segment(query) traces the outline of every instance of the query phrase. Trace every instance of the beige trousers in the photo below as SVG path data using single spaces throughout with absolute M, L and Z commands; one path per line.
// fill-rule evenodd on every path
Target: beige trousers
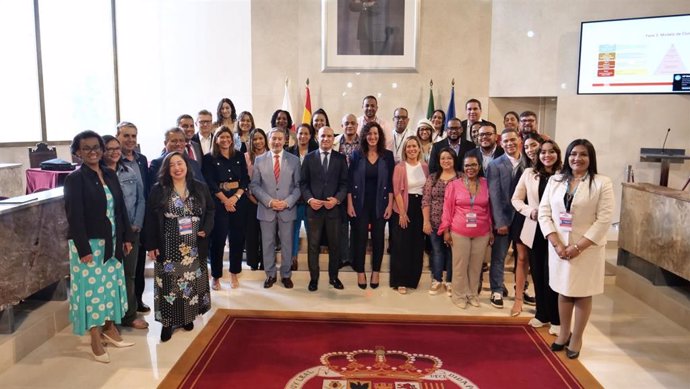
M 452 255 L 453 277 L 452 284 L 453 290 L 451 298 L 453 303 L 476 295 L 479 285 L 480 272 L 490 237 L 490 232 L 483 236 L 472 238 L 465 237 L 452 232 L 451 235 L 453 241 L 452 250 Z

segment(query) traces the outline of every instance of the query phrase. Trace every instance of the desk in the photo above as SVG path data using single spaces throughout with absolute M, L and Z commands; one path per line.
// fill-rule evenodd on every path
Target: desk
M 65 177 L 73 171 L 57 171 L 43 170 L 39 168 L 30 168 L 26 170 L 26 194 L 30 194 L 39 191 L 63 186 L 64 184 Z

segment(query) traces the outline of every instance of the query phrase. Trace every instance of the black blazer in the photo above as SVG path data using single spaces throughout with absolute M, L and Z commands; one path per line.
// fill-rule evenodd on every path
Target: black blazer
M 165 151 L 160 157 L 152 160 L 148 172 L 148 190 L 150 191 L 155 184 L 158 183 L 158 176 L 163 160 L 167 154 Z M 205 179 L 202 172 L 200 163 L 187 157 L 185 153 L 185 158 L 188 163 L 188 168 L 192 169 L 194 179 L 201 181 L 205 184 Z
M 356 150 L 352 156 L 348 174 L 348 191 L 352 196 L 354 210 L 358 215 L 362 212 L 364 207 L 365 185 L 366 179 L 365 177 L 367 158 L 360 150 Z M 375 211 L 378 217 L 382 217 L 388 204 L 389 197 L 393 195 L 392 177 L 395 164 L 392 151 L 388 150 L 384 150 L 383 154 L 379 156 L 382 163 L 378 163 L 378 179 L 377 183 Z
M 222 156 L 215 157 L 211 153 L 204 155 L 203 159 L 202 170 L 205 180 L 211 194 L 215 195 L 221 191 L 227 196 L 232 196 L 240 189 L 247 191 L 250 180 L 248 174 L 245 156 L 241 151 L 235 150 L 233 156 L 228 159 Z M 237 182 L 239 186 L 237 189 L 232 189 L 228 191 L 221 189 L 220 183 Z
M 450 147 L 448 137 L 442 140 L 433 144 L 432 149 L 430 153 L 429 166 L 429 173 L 431 174 L 437 172 L 440 168 L 437 162 L 437 156 L 443 148 Z M 461 136 L 460 146 L 458 155 L 456 157 L 455 166 L 458 171 L 462 171 L 462 164 L 465 154 L 476 147 L 474 143 L 466 140 Z
M 335 197 L 341 204 L 345 202 L 348 190 L 348 166 L 345 156 L 336 151 L 331 150 L 329 156 L 328 172 L 324 173 L 321 161 L 321 151 L 318 149 L 311 152 L 306 155 L 301 167 L 300 188 L 303 199 L 307 201 L 312 198 L 320 200 L 324 200 L 330 197 Z M 316 212 L 309 205 L 307 208 L 307 214 L 322 213 L 326 213 L 329 218 L 339 217 L 340 213 L 340 207 L 335 207 L 330 210 L 323 208 Z
M 165 194 L 163 188 L 160 183 L 156 183 L 151 190 L 146 205 L 146 213 L 143 232 L 144 236 L 144 246 L 147 251 L 158 249 L 160 254 L 156 261 L 162 262 L 166 258 L 165 245 L 166 238 L 164 228 L 164 219 L 163 203 Z M 207 186 L 202 181 L 193 180 L 194 190 L 190 192 L 200 193 L 201 197 L 200 201 L 204 213 L 201 217 L 201 224 L 200 231 L 206 232 L 206 237 L 202 238 L 197 236 L 198 242 L 198 254 L 199 258 L 204 259 L 208 257 L 209 245 L 209 238 L 213 228 L 214 220 L 215 205 Z
M 84 164 L 65 178 L 64 193 L 65 208 L 68 222 L 68 239 L 73 239 L 80 258 L 93 253 L 89 244 L 89 239 L 105 239 L 105 249 L 104 262 L 113 257 L 122 262 L 124 257 L 123 242 L 134 242 L 135 238 L 132 231 L 125 207 L 123 195 L 118 178 L 115 172 L 103 166 L 101 168 L 104 182 L 108 187 L 114 199 L 115 223 L 115 247 L 113 247 L 113 235 L 112 226 L 106 214 L 107 202 L 104 189 L 98 177 L 97 173 Z
M 483 155 L 481 152 L 480 147 L 476 147 L 476 148 L 467 152 L 464 156 L 475 156 L 479 163 L 479 176 L 485 177 L 485 172 L 483 168 Z M 495 159 L 504 154 L 504 151 L 499 144 L 498 144 L 494 153 L 494 159 Z M 458 170 L 462 171 L 462 169 L 458 166 Z

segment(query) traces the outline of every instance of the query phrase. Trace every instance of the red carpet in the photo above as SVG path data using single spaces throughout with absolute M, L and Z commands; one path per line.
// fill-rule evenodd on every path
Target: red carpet
M 319 389 L 324 388 L 383 389 L 520 388 L 585 388 L 602 386 L 576 361 L 564 360 L 562 355 L 554 354 L 537 330 L 527 325 L 527 319 L 445 316 L 369 315 L 219 310 L 199 335 L 161 384 L 161 388 L 292 388 Z

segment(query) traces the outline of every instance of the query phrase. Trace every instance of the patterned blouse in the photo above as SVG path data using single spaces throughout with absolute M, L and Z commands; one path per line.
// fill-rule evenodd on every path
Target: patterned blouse
M 423 189 L 422 207 L 430 207 L 430 221 L 433 229 L 437 230 L 441 223 L 441 219 L 443 211 L 445 191 L 447 184 L 461 177 L 460 173 L 456 172 L 456 176 L 447 181 L 437 179 L 435 173 L 429 175 Z

